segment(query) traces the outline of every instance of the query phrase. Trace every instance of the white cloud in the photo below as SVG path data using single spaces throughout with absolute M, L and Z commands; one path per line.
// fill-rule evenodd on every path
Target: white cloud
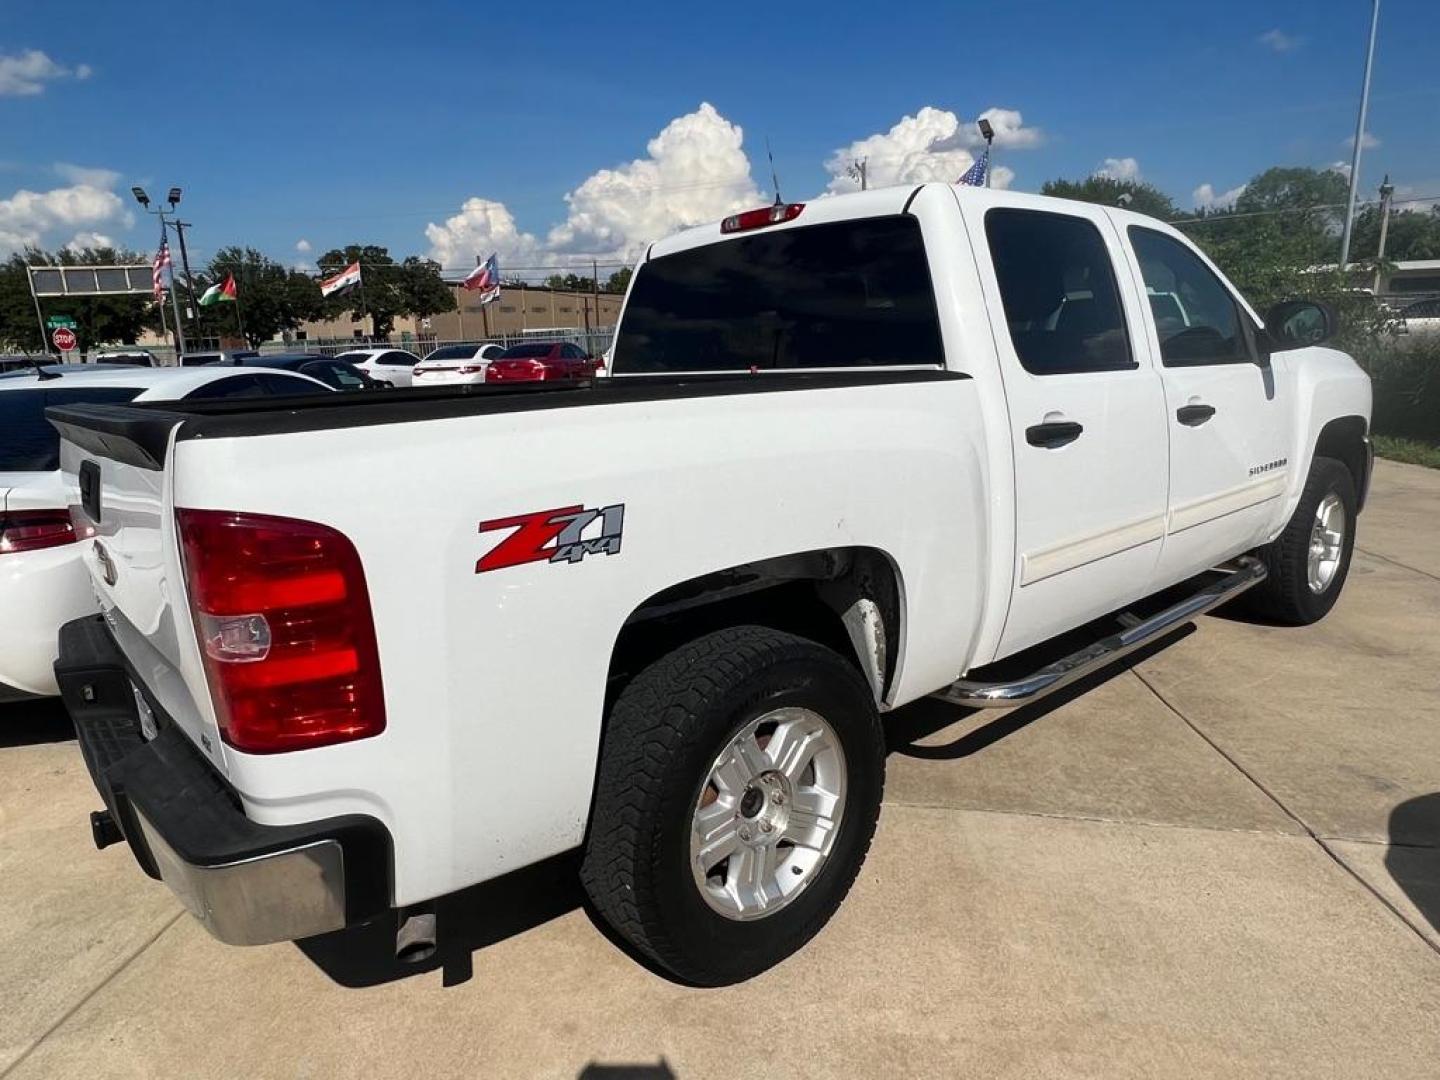
M 1118 158 L 1110 157 L 1105 159 L 1101 167 L 1096 170 L 1093 175 L 1122 182 L 1132 182 L 1141 180 L 1140 169 L 1136 158 L 1132 157 Z
M 74 185 L 83 185 L 104 189 L 113 188 L 120 180 L 121 174 L 114 170 L 96 167 L 86 167 L 68 163 L 56 162 L 52 166 L 53 171 L 63 179 Z
M 750 162 L 742 148 L 743 130 L 723 117 L 707 102 L 693 112 L 672 120 L 647 145 L 647 156 L 616 167 L 598 170 L 565 197 L 568 210 L 565 220 L 550 229 L 544 239 L 520 229 L 505 204 L 481 197 L 468 198 L 458 213 L 441 224 L 431 223 L 425 227 L 431 258 L 450 268 L 466 267 L 495 251 L 502 267 L 589 263 L 591 257 L 628 260 L 650 242 L 682 228 L 718 219 L 732 212 L 766 202 L 751 176 Z
M 702 103 L 696 111 L 672 120 L 646 147 L 648 156 L 618 167 L 598 170 L 567 196 L 568 220 L 550 230 L 546 242 L 551 251 L 626 254 L 679 229 L 714 220 L 764 201 L 751 175 L 750 163 L 742 147 L 743 129 L 722 117 L 709 103 Z
M 1192 196 L 1194 205 L 1197 209 L 1216 210 L 1232 208 L 1239 197 L 1246 189 L 1248 185 L 1243 183 L 1236 187 L 1223 192 L 1217 193 L 1211 184 L 1205 183 L 1194 189 Z
M 1258 36 L 1257 42 L 1277 53 L 1287 53 L 1295 50 L 1301 45 L 1301 39 L 1297 36 L 1285 33 L 1278 28 L 1274 28 Z
M 75 234 L 65 246 L 69 250 L 78 252 L 86 248 L 115 248 L 115 241 L 108 235 L 91 231 L 80 231 Z
M 28 245 L 41 245 L 53 233 L 77 230 L 92 230 L 99 226 L 119 223 L 127 226 L 134 220 L 115 193 L 85 183 L 40 192 L 21 189 L 8 198 L 0 200 L 0 254 L 16 251 Z
M 866 162 L 868 186 L 873 188 L 929 181 L 955 182 L 972 164 L 985 143 L 973 122 L 963 121 L 952 111 L 926 106 L 913 115 L 904 116 L 886 132 L 873 134 L 835 151 L 823 166 L 831 177 L 827 190 L 833 194 L 858 190 L 860 184 L 849 172 L 852 163 L 863 158 Z M 1039 128 L 1025 126 L 1021 112 L 1012 109 L 990 108 L 979 114 L 993 125 L 995 148 L 1025 149 L 1040 145 L 1044 137 Z M 990 178 L 994 187 L 1007 187 L 1014 179 L 1013 169 L 996 165 Z
M 311 252 L 312 246 L 308 239 L 302 239 L 296 241 L 295 248 L 296 251 L 303 254 Z
M 424 231 L 431 245 L 430 257 L 445 267 L 456 268 L 473 265 L 476 255 L 483 259 L 493 252 L 498 254 L 503 274 L 507 265 L 534 265 L 541 245 L 534 235 L 520 231 L 512 215 L 503 203 L 472 196 L 463 204 L 460 213 L 447 219 L 443 225 L 429 223 Z
M 1381 146 L 1381 140 L 1371 132 L 1367 131 L 1362 136 L 1362 149 L 1372 149 Z M 1354 136 L 1352 135 L 1345 138 L 1342 142 L 1343 147 L 1354 149 Z
M 46 83 L 72 77 L 84 80 L 94 73 L 90 65 L 82 64 L 73 70 L 58 63 L 43 51 L 32 49 L 13 54 L 0 55 L 0 96 L 34 96 L 43 93 Z

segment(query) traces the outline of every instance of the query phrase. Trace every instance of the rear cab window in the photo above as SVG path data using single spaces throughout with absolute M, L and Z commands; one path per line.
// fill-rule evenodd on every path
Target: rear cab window
M 651 259 L 641 265 L 628 298 L 614 351 L 617 374 L 844 368 L 887 366 L 943 366 L 944 356 L 934 291 L 918 220 L 905 214 L 788 228 L 742 236 Z
M 59 468 L 59 433 L 45 418 L 46 407 L 79 404 L 117 404 L 131 401 L 141 392 L 140 388 L 105 387 L 83 388 L 38 388 L 0 391 L 0 472 L 53 471 Z

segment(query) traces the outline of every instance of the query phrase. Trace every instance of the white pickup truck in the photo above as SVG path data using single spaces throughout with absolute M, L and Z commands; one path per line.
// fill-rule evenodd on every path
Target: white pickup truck
M 126 839 L 144 870 L 168 884 L 219 939 L 240 944 L 300 938 L 388 917 L 406 957 L 432 950 L 436 898 L 579 847 L 584 885 L 601 916 L 642 953 L 686 981 L 708 985 L 743 979 L 790 955 L 823 926 L 856 878 L 879 815 L 885 766 L 884 715 L 927 694 L 975 708 L 1030 702 L 1238 595 L 1271 620 L 1305 624 L 1325 615 L 1343 586 L 1370 472 L 1370 383 L 1348 356 L 1320 345 L 1334 328 L 1327 308 L 1293 301 L 1260 318 L 1196 247 L 1170 227 L 1126 210 L 928 183 L 756 210 L 655 243 L 638 265 L 619 325 L 611 378 L 573 386 L 470 387 L 265 402 L 52 408 L 83 524 L 97 537 L 86 554 L 104 614 L 64 626 L 56 674 L 105 809 L 91 817 L 98 845 Z M 1053 638 L 1080 629 L 1082 642 L 1056 660 Z

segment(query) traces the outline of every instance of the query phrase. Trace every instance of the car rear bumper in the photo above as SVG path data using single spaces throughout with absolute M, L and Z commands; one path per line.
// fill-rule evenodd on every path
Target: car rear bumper
M 62 626 L 56 674 L 62 697 L 74 723 L 83 757 L 107 810 L 90 818 L 98 848 L 125 839 L 144 872 L 163 881 L 213 936 L 229 944 L 261 944 L 309 937 L 368 920 L 390 909 L 393 873 L 392 840 L 382 823 L 366 815 L 349 815 L 301 825 L 265 827 L 246 818 L 237 795 L 149 696 L 145 698 L 157 730 L 149 739 L 142 730 L 136 680 L 99 615 L 73 621 Z

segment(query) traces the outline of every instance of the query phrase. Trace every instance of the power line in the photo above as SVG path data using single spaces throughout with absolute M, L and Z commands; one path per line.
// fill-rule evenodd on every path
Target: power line
M 1333 203 L 1305 206 L 1241 212 L 1223 210 L 1215 211 L 1200 217 L 1186 217 L 1169 219 L 1168 223 L 1178 227 L 1186 225 L 1231 221 L 1241 219 L 1284 214 L 1306 213 L 1325 210 L 1344 210 L 1346 203 Z M 1415 203 L 1440 203 L 1440 195 L 1427 195 L 1391 200 L 1392 206 Z M 1365 200 L 1358 203 L 1360 207 L 1378 206 L 1378 200 Z

